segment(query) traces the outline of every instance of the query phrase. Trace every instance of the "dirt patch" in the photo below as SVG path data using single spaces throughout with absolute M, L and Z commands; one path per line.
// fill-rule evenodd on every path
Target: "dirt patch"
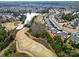
M 29 55 L 22 53 L 17 53 L 19 52 L 16 53 L 10 56 L 15 57 L 31 57 Z
M 35 41 L 42 44 L 43 45 L 47 48 L 51 50 L 52 50 L 51 46 L 49 44 L 46 40 L 42 38 L 38 38 L 34 37 L 29 33 L 25 33 L 28 37 L 33 39 Z

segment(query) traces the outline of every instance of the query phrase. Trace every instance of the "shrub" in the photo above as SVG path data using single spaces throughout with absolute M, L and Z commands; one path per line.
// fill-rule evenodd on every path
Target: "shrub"
M 79 16 L 76 15 L 73 15 L 70 13 L 66 14 L 64 14 L 60 17 L 63 19 L 69 21 L 71 21 Z
M 7 47 L 10 43 L 11 42 L 14 40 L 12 36 L 10 35 L 9 37 L 8 32 L 6 32 L 4 27 L 0 26 L 0 51 Z M 13 33 L 12 32 L 12 34 L 13 34 Z
M 72 43 L 72 46 L 75 48 L 79 48 L 79 43 Z

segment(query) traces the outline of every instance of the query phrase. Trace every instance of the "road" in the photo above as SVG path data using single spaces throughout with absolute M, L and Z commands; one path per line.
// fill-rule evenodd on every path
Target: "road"
M 51 14 L 49 13 L 48 15 L 44 17 L 44 20 L 46 24 L 46 26 L 56 33 L 56 34 L 64 37 L 64 38 L 68 38 L 71 37 L 71 40 L 78 42 L 79 42 L 79 34 L 72 32 L 67 31 L 65 27 L 63 30 L 60 26 L 60 23 L 59 25 L 54 16 L 56 16 L 56 14 Z
M 44 17 L 45 21 L 45 22 L 49 28 L 53 31 L 56 31 L 54 32 L 58 34 L 56 35 L 60 35 L 64 37 L 65 38 L 69 37 L 68 36 L 68 33 L 70 33 L 66 31 L 61 28 L 56 20 L 54 16 L 57 14 L 48 14 L 48 15 Z

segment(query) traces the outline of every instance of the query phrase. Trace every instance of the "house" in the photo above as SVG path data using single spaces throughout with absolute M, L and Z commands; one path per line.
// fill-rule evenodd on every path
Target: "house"
M 77 18 L 71 21 L 70 22 L 69 24 L 74 28 L 76 28 L 77 27 L 79 23 L 79 19 Z

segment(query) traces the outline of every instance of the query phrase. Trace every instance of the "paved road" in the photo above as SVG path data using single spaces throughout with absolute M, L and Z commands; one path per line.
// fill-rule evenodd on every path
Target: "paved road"
M 57 14 L 48 14 L 48 15 L 44 17 L 46 23 L 49 28 L 53 30 L 51 31 L 54 31 L 58 34 L 56 35 L 60 35 L 66 38 L 68 36 L 68 32 L 62 29 L 59 25 L 54 16 Z
M 48 15 L 44 17 L 44 20 L 46 24 L 47 27 L 48 25 L 48 29 L 49 28 L 53 31 L 58 35 L 63 36 L 65 38 L 71 37 L 73 41 L 79 42 L 79 35 L 77 33 L 73 33 L 73 31 L 70 35 L 69 33 L 71 33 L 65 30 L 67 29 L 62 29 L 59 25 L 54 16 L 56 16 L 56 14 L 48 14 Z

